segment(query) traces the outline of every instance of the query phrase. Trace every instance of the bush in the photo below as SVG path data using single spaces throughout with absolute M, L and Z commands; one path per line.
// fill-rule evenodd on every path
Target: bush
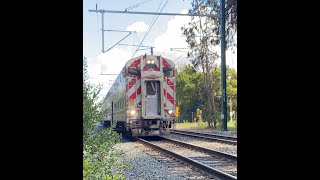
M 83 86 L 83 179 L 86 180 L 112 180 L 121 180 L 126 178 L 122 174 L 122 170 L 126 167 L 128 167 L 128 164 L 122 163 L 117 161 L 117 158 L 123 155 L 123 152 L 114 150 L 114 145 L 120 141 L 121 135 L 114 131 L 113 131 L 111 127 L 98 133 L 95 132 L 95 124 L 101 120 L 103 116 L 98 110 L 100 105 L 97 102 L 97 98 L 101 88 L 100 86 L 94 86 L 84 81 Z

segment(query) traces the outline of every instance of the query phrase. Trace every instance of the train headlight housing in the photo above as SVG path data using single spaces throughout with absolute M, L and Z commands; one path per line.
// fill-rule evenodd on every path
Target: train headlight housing
M 170 110 L 168 112 L 169 114 L 173 114 L 171 113 L 174 111 Z
M 136 113 L 135 110 L 133 110 L 129 113 L 132 115 L 134 115 Z

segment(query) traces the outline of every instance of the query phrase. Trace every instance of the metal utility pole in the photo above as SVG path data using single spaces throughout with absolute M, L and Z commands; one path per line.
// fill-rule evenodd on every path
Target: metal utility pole
M 191 119 L 192 123 L 194 121 L 193 116 L 193 111 L 192 114 L 192 121 Z
M 105 12 L 101 11 L 102 19 L 102 30 L 101 28 L 102 34 L 102 53 L 104 53 L 104 13 Z
M 189 14 L 173 13 L 163 13 L 149 12 L 145 12 L 129 11 L 123 11 L 107 10 L 89 10 L 89 12 L 93 12 L 114 13 L 122 13 L 133 14 L 137 14 L 154 15 L 160 15 L 177 16 L 192 16 L 209 17 L 218 17 L 218 15 L 204 14 Z
M 220 7 L 221 11 L 220 16 L 221 14 L 221 69 L 222 87 L 222 116 L 221 114 L 222 122 L 222 131 L 228 131 L 227 126 L 227 102 L 226 83 L 226 66 L 225 49 L 226 45 L 225 44 L 225 0 L 221 0 L 221 5 Z

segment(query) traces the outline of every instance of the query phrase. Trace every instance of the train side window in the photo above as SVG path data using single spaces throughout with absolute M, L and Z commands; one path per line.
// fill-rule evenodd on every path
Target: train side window
M 156 83 L 154 82 L 146 82 L 146 87 L 147 95 L 155 95 L 156 93 Z

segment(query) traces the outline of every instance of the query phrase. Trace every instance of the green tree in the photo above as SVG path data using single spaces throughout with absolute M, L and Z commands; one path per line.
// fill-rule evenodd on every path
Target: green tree
M 209 116 L 210 112 L 209 106 L 208 95 L 202 73 L 197 71 L 192 65 L 186 65 L 179 70 L 176 81 L 177 87 L 176 95 L 179 107 L 180 107 L 181 117 L 186 114 L 191 115 L 191 112 L 195 112 L 197 108 L 202 109 L 203 113 L 203 120 L 209 123 L 215 121 L 220 124 L 221 124 L 221 67 L 214 67 L 210 72 L 212 79 L 212 85 L 213 83 L 212 92 L 214 93 L 215 113 L 214 117 Z M 227 83 L 228 105 L 228 110 L 230 113 L 230 109 L 236 112 L 237 106 L 237 74 L 235 69 L 230 68 L 227 65 Z M 232 119 L 230 117 L 228 120 Z
M 87 63 L 87 59 L 85 56 L 83 59 L 83 79 L 84 81 L 88 79 L 88 75 L 87 68 L 88 67 Z
M 235 69 L 230 69 L 227 65 L 227 78 L 226 82 L 227 86 L 227 92 L 228 104 L 228 108 L 229 114 L 234 111 L 237 112 L 236 109 L 237 111 L 237 71 L 236 73 Z M 227 119 L 229 120 L 233 120 L 235 118 L 231 116 Z
M 205 85 L 204 93 L 208 100 L 204 116 L 208 119 L 208 124 L 210 128 L 211 122 L 212 120 L 214 128 L 216 128 L 217 120 L 220 116 L 220 106 L 216 108 L 216 104 L 217 97 L 214 96 L 219 94 L 215 89 L 215 84 L 211 84 L 216 82 L 210 73 L 215 64 L 219 57 L 213 49 L 214 46 L 220 45 L 220 0 L 191 0 L 191 6 L 188 13 L 195 14 L 206 14 L 217 15 L 214 17 L 191 17 L 191 22 L 186 26 L 182 27 L 183 33 L 186 37 L 186 41 L 189 45 L 191 50 L 188 55 L 194 67 L 202 69 L 204 85 Z M 236 39 L 235 37 L 237 28 L 237 0 L 225 0 L 226 8 L 226 23 L 227 31 L 226 29 L 227 48 L 231 48 L 231 50 L 235 51 Z
M 233 48 L 236 43 L 235 37 L 237 30 L 237 0 L 225 0 L 225 8 L 226 16 L 225 14 L 226 20 L 226 38 L 228 43 L 227 44 L 227 48 Z M 189 13 L 195 13 L 198 11 L 199 7 L 205 7 L 210 8 L 213 12 L 214 14 L 219 15 L 220 13 L 220 0 L 191 0 L 191 6 L 189 10 Z M 215 17 L 210 20 L 213 20 L 216 27 L 212 27 L 212 31 L 217 37 L 220 33 L 220 19 L 219 17 Z M 218 42 L 215 44 L 220 44 L 219 40 L 215 41 Z
M 87 77 L 88 78 L 86 74 L 83 83 L 83 179 L 87 180 L 114 179 L 124 179 L 122 172 L 123 168 L 129 165 L 117 161 L 117 157 L 121 156 L 123 153 L 120 151 L 115 151 L 113 148 L 114 145 L 120 141 L 121 135 L 112 130 L 112 127 L 103 131 L 99 132 L 100 133 L 95 132 L 95 127 L 96 123 L 100 121 L 102 117 L 101 111 L 100 113 L 98 108 L 102 105 L 97 102 L 98 95 L 102 87 L 93 85 L 86 81 Z M 84 72 L 87 72 L 87 67 L 84 59 Z
M 227 80 L 226 80 L 228 104 L 228 113 L 231 110 L 229 109 L 236 110 L 237 106 L 237 74 L 236 70 L 227 66 L 226 71 L 227 69 Z M 222 110 L 221 109 L 221 67 L 215 67 L 211 72 L 213 78 L 213 82 L 214 86 L 213 89 L 215 96 L 216 113 L 216 117 L 215 117 L 221 124 L 221 120 L 220 115 Z M 229 116 L 228 121 L 232 118 Z M 230 115 L 229 113 L 227 114 Z
M 180 108 L 180 115 L 185 117 L 189 117 L 191 116 L 191 112 L 195 112 L 198 107 L 202 106 L 205 102 L 205 101 L 202 97 L 203 85 L 202 80 L 198 81 L 200 80 L 198 79 L 202 79 L 202 74 L 196 71 L 194 67 L 190 65 L 185 65 L 177 75 L 177 79 L 176 83 L 177 91 L 176 89 L 177 94 L 176 96 L 178 104 Z M 196 117 L 195 115 L 194 113 L 194 117 Z
M 209 127 L 211 127 L 211 122 L 213 119 L 213 125 L 216 129 L 215 112 L 215 107 L 213 89 L 212 78 L 210 72 L 215 62 L 218 58 L 217 52 L 212 49 L 212 46 L 219 43 L 219 37 L 217 36 L 219 32 L 219 28 L 215 24 L 214 17 L 191 17 L 191 22 L 189 22 L 187 26 L 182 27 L 183 33 L 186 37 L 186 42 L 190 45 L 190 50 L 188 53 L 188 57 L 190 58 L 191 62 L 195 68 L 199 68 L 202 70 L 204 83 L 205 91 L 208 101 L 208 109 L 205 116 L 207 117 Z M 211 6 L 207 3 L 203 4 L 201 0 L 194 0 L 192 6 L 189 12 L 199 14 L 210 14 L 215 15 L 216 13 L 215 8 L 218 7 L 216 2 Z

